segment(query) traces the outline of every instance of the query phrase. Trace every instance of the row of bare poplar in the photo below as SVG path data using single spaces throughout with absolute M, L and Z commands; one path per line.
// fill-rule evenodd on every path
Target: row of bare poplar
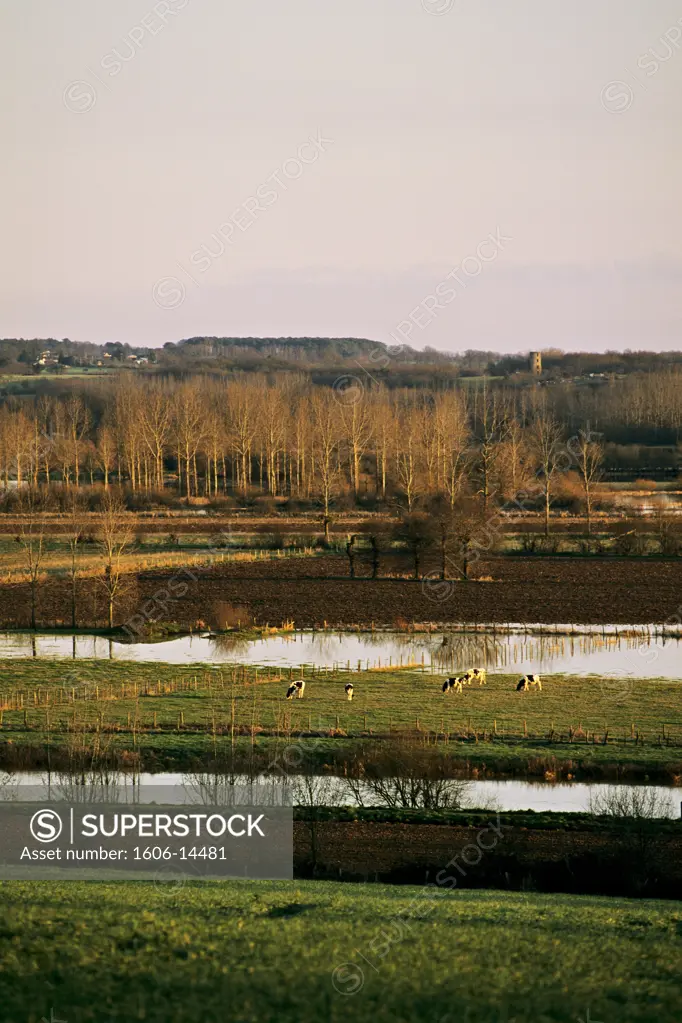
M 567 434 L 549 408 L 543 391 L 510 392 L 484 384 L 472 389 L 424 390 L 388 390 L 376 386 L 333 388 L 314 386 L 303 376 L 284 375 L 270 379 L 246 376 L 223 380 L 199 376 L 186 381 L 122 376 L 107 396 L 95 388 L 56 397 L 7 402 L 0 408 L 0 475 L 6 487 L 60 480 L 65 487 L 122 482 L 134 492 L 176 487 L 179 494 L 191 498 L 256 492 L 319 501 L 327 517 L 332 499 L 343 490 L 355 497 L 371 492 L 381 499 L 397 494 L 409 511 L 423 498 L 442 493 L 454 505 L 463 493 L 478 495 L 483 507 L 509 500 L 539 479 L 548 514 L 555 475 L 574 469 L 583 482 L 589 515 L 592 486 L 598 480 L 603 450 L 587 429 L 578 431 L 566 459 Z

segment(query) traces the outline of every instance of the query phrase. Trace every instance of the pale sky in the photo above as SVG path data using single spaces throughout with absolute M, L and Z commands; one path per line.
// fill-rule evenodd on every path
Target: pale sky
M 359 336 L 452 350 L 479 348 L 508 351 L 555 346 L 571 349 L 680 348 L 682 338 L 682 4 L 669 0 L 245 0 L 0 0 L 0 337 L 52 337 L 156 345 L 194 335 Z

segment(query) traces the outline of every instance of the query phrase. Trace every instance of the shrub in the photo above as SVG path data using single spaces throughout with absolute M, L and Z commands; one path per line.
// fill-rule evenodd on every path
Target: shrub
M 263 548 L 274 550 L 281 550 L 285 548 L 286 544 L 286 535 L 282 529 L 277 529 L 263 536 Z
M 632 529 L 628 529 L 615 535 L 615 539 L 614 546 L 617 553 L 623 556 L 640 556 L 646 553 L 646 538 L 641 534 Z
M 290 537 L 290 545 L 296 548 L 304 549 L 314 548 L 317 544 L 319 538 L 313 534 L 308 533 L 296 535 Z
M 657 517 L 656 526 L 657 539 L 659 544 L 660 553 L 666 556 L 678 556 L 682 547 L 682 537 L 680 533 L 680 525 L 679 520 L 669 515 L 662 513 Z
M 180 508 L 180 499 L 175 491 L 163 489 L 157 489 L 149 491 L 133 491 L 127 488 L 124 494 L 125 505 L 127 509 L 134 512 L 151 511 L 164 508 Z
M 582 505 L 584 492 L 579 475 L 574 471 L 570 471 L 563 476 L 560 477 L 554 489 L 554 505 L 558 508 L 568 508 L 573 511 L 579 511 Z
M 95 487 L 93 488 L 88 488 L 84 495 L 85 502 L 87 511 L 94 512 L 99 512 L 103 510 L 104 502 L 107 492 L 104 487 Z M 124 502 L 127 508 L 126 496 L 124 494 Z
M 294 515 L 309 511 L 313 509 L 314 503 L 310 500 L 302 498 L 294 498 L 292 497 L 287 500 L 283 506 L 287 513 Z
M 237 503 L 234 497 L 222 494 L 220 495 L 214 495 L 210 498 L 206 507 L 211 512 L 222 512 L 231 510 L 235 508 Z
M 554 534 L 549 536 L 542 536 L 538 538 L 538 552 L 545 554 L 556 554 L 561 550 L 562 544 L 560 538 Z
M 381 499 L 380 495 L 372 493 L 364 493 L 357 496 L 356 506 L 366 512 L 373 512 L 385 509 L 386 503 Z
M 276 513 L 278 509 L 277 503 L 274 497 L 270 495 L 262 495 L 257 497 L 253 501 L 253 508 L 258 514 L 269 515 L 277 514 Z

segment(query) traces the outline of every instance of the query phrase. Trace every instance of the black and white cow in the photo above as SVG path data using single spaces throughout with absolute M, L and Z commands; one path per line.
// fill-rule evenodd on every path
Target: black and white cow
M 303 679 L 292 682 L 287 691 L 286 696 L 287 699 L 292 699 L 297 693 L 299 699 L 303 698 L 303 695 L 305 687 L 305 682 Z
M 538 674 L 527 674 L 520 679 L 515 690 L 524 692 L 536 687 L 540 691 L 542 691 L 542 685 L 540 677 Z
M 344 688 L 349 702 L 352 701 L 354 689 L 353 684 L 349 682 L 345 686 Z
M 479 686 L 486 684 L 486 669 L 476 668 L 467 670 L 466 677 L 469 685 L 474 681 L 478 681 Z

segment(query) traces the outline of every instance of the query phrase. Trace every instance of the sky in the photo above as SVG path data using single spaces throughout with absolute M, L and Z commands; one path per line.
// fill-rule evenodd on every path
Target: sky
M 253 3 L 217 0 L 0 0 L 0 337 L 51 337 L 154 345 L 191 336 L 351 336 L 457 351 L 473 348 L 508 352 L 550 347 L 578 350 L 681 348 L 682 338 L 682 5 L 676 0 L 263 0 Z

